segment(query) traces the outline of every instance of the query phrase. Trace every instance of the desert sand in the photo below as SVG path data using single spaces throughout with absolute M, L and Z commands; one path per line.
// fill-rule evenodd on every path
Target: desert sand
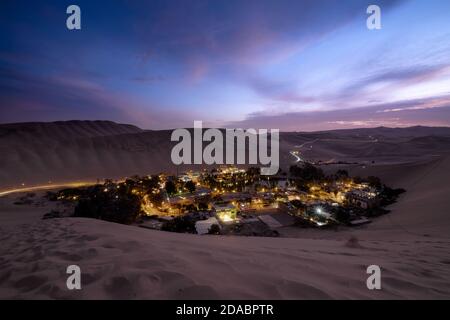
M 379 128 L 370 130 L 299 134 L 293 133 L 284 135 L 281 148 L 286 164 L 293 162 L 287 151 L 305 142 L 317 140 L 309 151 L 311 157 L 326 161 L 332 159 L 357 162 L 362 164 L 345 166 L 352 174 L 363 175 L 375 174 L 391 185 L 408 189 L 398 202 L 389 208 L 392 212 L 363 227 L 330 231 L 285 228 L 281 238 L 202 236 L 161 232 L 89 219 L 69 218 L 42 220 L 42 215 L 49 210 L 43 207 L 13 205 L 15 194 L 0 198 L 0 298 L 5 299 L 197 299 L 450 299 L 450 207 L 449 190 L 450 166 L 448 130 L 429 128 L 412 130 Z M 91 135 L 76 133 L 78 126 L 72 133 L 51 138 L 45 133 L 46 145 L 25 150 L 29 140 L 33 145 L 35 133 L 24 134 L 25 124 L 10 130 L 0 126 L 0 147 L 11 152 L 2 154 L 1 183 L 4 188 L 19 184 L 20 180 L 30 177 L 30 184 L 48 179 L 45 174 L 52 172 L 58 181 L 90 178 L 104 161 L 108 163 L 102 169 L 105 174 L 130 174 L 125 170 L 165 170 L 158 163 L 167 157 L 163 142 L 168 133 L 140 132 L 138 128 L 124 127 L 134 132 L 118 132 L 115 123 L 110 131 L 88 129 Z M 66 287 L 66 267 L 72 264 L 80 265 L 82 273 L 82 291 L 69 291 Z M 382 290 L 368 290 L 366 286 L 366 267 L 373 264 L 380 265 L 382 272 Z

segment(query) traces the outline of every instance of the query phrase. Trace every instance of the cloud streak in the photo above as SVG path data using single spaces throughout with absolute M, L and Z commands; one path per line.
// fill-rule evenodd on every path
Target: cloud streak
M 135 123 L 145 128 L 159 129 L 190 126 L 197 119 L 217 125 L 230 124 L 280 128 L 286 130 L 320 127 L 414 123 L 445 123 L 445 118 L 438 119 L 435 115 L 446 116 L 447 102 L 443 96 L 446 84 L 450 82 L 450 58 L 445 54 L 450 35 L 444 31 L 450 24 L 445 13 L 450 5 L 441 3 L 433 7 L 414 2 L 385 0 L 378 1 L 383 13 L 383 29 L 377 33 L 366 29 L 366 8 L 373 1 L 359 0 L 334 1 L 292 0 L 219 0 L 215 1 L 197 0 L 113 1 L 106 5 L 98 1 L 78 0 L 83 13 L 83 29 L 79 32 L 69 32 L 64 24 L 65 1 L 31 1 L 1 2 L 0 18 L 2 22 L 0 52 L 0 110 L 2 122 L 43 120 L 102 119 Z M 424 13 L 433 17 L 432 23 L 425 23 Z M 410 41 L 404 31 L 412 33 L 417 41 Z
M 418 125 L 441 126 L 450 126 L 450 95 L 437 98 L 424 99 L 403 101 L 399 101 L 394 103 L 365 106 L 343 110 L 316 111 L 310 112 L 292 112 L 280 113 L 276 115 L 271 114 L 257 113 L 252 114 L 242 121 L 227 123 L 226 127 L 259 128 L 277 128 L 283 131 L 311 131 L 326 130 L 335 128 L 362 127 L 376 127 L 380 126 L 397 127 L 401 127 Z M 393 117 L 390 110 L 396 110 Z M 440 105 L 437 107 L 428 107 Z

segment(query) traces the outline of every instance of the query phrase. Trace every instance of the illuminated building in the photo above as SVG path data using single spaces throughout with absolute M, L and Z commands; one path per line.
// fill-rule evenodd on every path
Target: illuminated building
M 364 209 L 367 209 L 375 207 L 379 205 L 379 200 L 375 191 L 371 190 L 352 190 L 346 194 L 346 199 L 347 199 L 349 203 Z
M 216 214 L 217 217 L 223 222 L 230 222 L 236 220 L 237 212 L 237 211 L 234 205 L 230 203 L 226 204 L 221 203 L 217 203 L 213 205 L 213 209 L 215 210 Z

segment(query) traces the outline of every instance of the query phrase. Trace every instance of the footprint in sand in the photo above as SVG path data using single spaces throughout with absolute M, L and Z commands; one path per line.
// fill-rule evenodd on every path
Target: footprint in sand
M 424 292 L 428 291 L 428 288 L 424 286 L 416 284 L 414 280 L 405 280 L 388 276 L 384 276 L 383 279 L 383 283 L 384 289 L 385 287 L 387 291 L 394 291 L 399 289 L 400 288 L 405 289 L 411 292 Z
M 196 285 L 197 286 L 193 286 L 179 289 L 176 293 L 169 297 L 170 299 L 174 299 L 207 300 L 211 300 L 218 299 L 220 298 L 218 294 L 213 288 L 208 286 Z
M 294 281 L 287 280 L 283 280 L 277 288 L 281 295 L 288 299 L 299 299 L 297 298 L 306 299 L 312 299 L 316 300 L 319 299 L 332 299 L 326 292 L 319 289 L 313 286 L 307 284 Z
M 167 298 L 172 299 L 204 299 L 209 298 L 213 299 L 218 298 L 218 294 L 211 288 L 206 286 L 197 285 L 192 279 L 180 273 L 167 271 L 160 271 L 153 274 L 158 280 L 160 287 L 167 293 Z
M 83 273 L 82 277 L 81 278 L 81 282 L 83 286 L 89 285 L 99 280 L 100 276 L 88 273 Z
M 75 239 L 78 242 L 82 242 L 87 241 L 89 242 L 94 241 L 99 239 L 99 237 L 92 235 L 84 235 L 82 236 L 81 236 Z
M 138 268 L 139 269 L 148 269 L 156 267 L 160 267 L 164 265 L 160 262 L 156 260 L 143 260 L 135 263 L 134 262 L 134 267 Z
M 73 253 L 71 254 L 67 254 L 63 256 L 63 260 L 64 259 L 68 261 L 74 262 L 83 260 L 83 257 L 77 254 L 73 254 Z
M 25 292 L 33 290 L 41 286 L 46 283 L 48 279 L 46 276 L 36 275 L 31 275 L 23 278 L 15 282 L 14 285 L 15 288 L 21 290 L 19 291 Z
M 66 292 L 65 292 L 59 287 L 55 285 L 47 283 L 40 288 L 39 288 L 38 292 L 47 296 L 52 299 L 62 299 L 66 298 Z
M 42 251 L 37 251 L 39 252 L 35 252 L 30 255 L 28 254 L 26 254 L 17 258 L 16 257 L 16 261 L 26 263 L 31 263 L 40 260 L 44 258 Z
M 117 276 L 108 280 L 104 286 L 106 292 L 110 295 L 112 299 L 131 299 L 136 297 L 135 289 L 130 281 L 126 277 L 122 276 Z
M 9 270 L 5 270 L 1 272 L 0 273 L 0 284 L 4 283 L 5 282 L 11 277 L 12 272 L 9 268 Z

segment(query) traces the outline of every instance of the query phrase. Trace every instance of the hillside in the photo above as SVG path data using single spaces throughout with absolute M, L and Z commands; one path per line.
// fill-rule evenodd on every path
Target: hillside
M 187 166 L 176 168 L 170 160 L 170 152 L 173 145 L 170 141 L 171 131 L 146 131 L 131 125 L 118 124 L 107 121 L 69 121 L 67 122 L 8 124 L 0 125 L 0 158 L 2 165 L 0 169 L 0 189 L 29 185 L 44 184 L 49 182 L 58 183 L 92 180 L 108 178 L 120 178 L 137 174 L 151 174 L 163 171 L 176 173 L 177 170 L 186 170 Z M 281 133 L 280 142 L 280 156 L 281 166 L 285 169 L 296 162 L 290 154 L 291 150 L 300 150 L 306 159 L 313 161 L 340 161 L 372 164 L 409 162 L 427 159 L 434 156 L 448 154 L 450 150 L 450 128 L 431 128 L 421 127 L 419 128 L 401 128 L 393 129 L 385 128 L 342 130 L 312 133 Z
M 41 220 L 45 207 L 13 205 L 16 195 L 0 196 L 0 298 L 65 299 L 167 299 L 380 299 L 448 299 L 450 295 L 450 202 L 449 198 L 450 160 L 447 134 L 441 131 L 437 134 L 430 128 L 411 135 L 407 129 L 381 130 L 377 139 L 373 138 L 378 128 L 363 133 L 359 130 L 308 134 L 287 132 L 282 135 L 281 152 L 286 165 L 294 162 L 288 150 L 297 149 L 310 158 L 360 161 L 365 163 L 323 167 L 330 170 L 344 167 L 354 175 L 377 175 L 390 185 L 407 189 L 398 202 L 389 208 L 392 212 L 363 227 L 334 230 L 319 230 L 292 228 L 281 230 L 282 238 L 203 236 L 160 232 L 95 220 L 72 218 Z M 64 125 L 44 124 L 0 126 L 2 153 L 1 178 L 13 183 L 25 178 L 42 179 L 48 174 L 64 179 L 80 179 L 87 176 L 137 173 L 141 170 L 163 171 L 168 167 L 169 131 L 143 131 L 133 127 L 103 123 L 71 123 L 68 130 Z M 65 289 L 65 268 L 70 264 L 78 264 L 82 269 L 83 290 L 71 293 Z M 366 267 L 374 263 L 382 268 L 382 291 L 371 291 L 366 288 Z

